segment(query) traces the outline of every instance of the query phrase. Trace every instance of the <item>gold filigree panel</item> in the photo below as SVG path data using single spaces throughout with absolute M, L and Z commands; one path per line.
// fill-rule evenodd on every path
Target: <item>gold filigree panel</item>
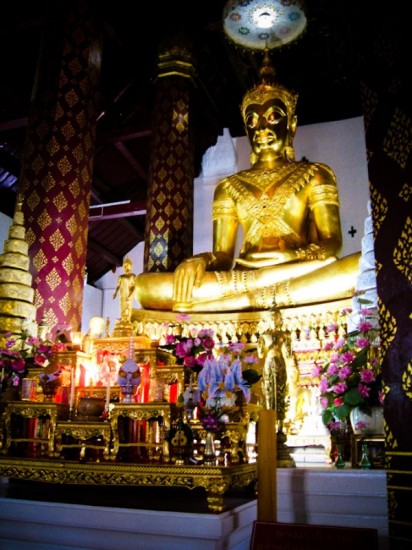
M 45 280 L 47 283 L 51 291 L 53 291 L 60 285 L 62 281 L 61 277 L 58 272 L 54 267 L 47 275 L 45 278 Z
M 380 194 L 375 187 L 371 184 L 370 188 L 371 192 L 372 211 L 373 223 L 374 239 L 376 240 L 380 229 L 386 217 L 388 210 L 388 203 L 385 197 Z
M 397 268 L 406 278 L 412 284 L 412 258 L 411 254 L 412 232 L 412 222 L 410 216 L 406 220 L 403 230 L 396 246 L 394 249 L 393 254 L 394 263 Z
M 49 241 L 51 245 L 52 245 L 55 251 L 58 251 L 65 243 L 64 237 L 62 236 L 61 232 L 58 228 L 50 237 Z
M 411 361 L 410 361 L 407 366 L 406 370 L 405 371 L 402 375 L 402 388 L 409 400 L 412 400 L 412 365 Z
M 411 131 L 411 119 L 403 111 L 398 108 L 396 108 L 383 143 L 384 152 L 399 165 L 400 168 L 405 169 L 407 161 L 410 156 L 412 148 Z
M 37 271 L 38 272 L 47 265 L 48 261 L 48 260 L 43 250 L 44 249 L 40 249 L 33 258 L 32 260 L 33 264 Z
M 384 303 L 379 299 L 379 322 L 381 345 L 381 352 L 382 360 L 386 355 L 388 350 L 395 337 L 397 329 L 397 325 L 395 317 L 391 313 Z

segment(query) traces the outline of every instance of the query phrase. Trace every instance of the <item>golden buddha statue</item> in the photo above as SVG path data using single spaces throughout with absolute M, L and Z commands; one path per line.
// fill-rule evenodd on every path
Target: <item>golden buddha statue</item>
M 135 288 L 136 276 L 132 271 L 132 260 L 128 257 L 126 257 L 123 263 L 123 267 L 124 273 L 118 277 L 117 285 L 113 294 L 113 298 L 114 300 L 119 292 L 120 294 L 120 308 L 121 322 L 130 323 Z
M 325 164 L 294 160 L 293 143 L 297 122 L 295 111 L 298 96 L 274 81 L 274 74 L 267 51 L 260 74 L 262 82 L 244 95 L 241 107 L 246 132 L 252 147 L 251 168 L 224 178 L 216 186 L 213 202 L 213 252 L 200 253 L 183 261 L 173 273 L 142 273 L 136 277 L 136 299 L 144 309 L 184 312 L 219 312 L 263 310 L 322 302 L 350 297 L 355 287 L 360 253 L 338 259 L 342 244 L 338 191 L 334 172 Z M 239 226 L 243 229 L 244 238 L 239 256 L 235 259 L 236 240 Z

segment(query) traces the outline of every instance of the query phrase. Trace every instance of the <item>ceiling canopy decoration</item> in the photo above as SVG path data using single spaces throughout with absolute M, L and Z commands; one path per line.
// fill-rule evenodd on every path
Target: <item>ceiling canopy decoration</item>
M 304 8 L 303 1 L 297 0 L 229 0 L 225 6 L 223 13 L 223 20 L 224 30 L 229 39 L 239 46 L 253 50 L 261 50 L 279 48 L 292 42 L 298 38 L 306 28 L 307 20 Z

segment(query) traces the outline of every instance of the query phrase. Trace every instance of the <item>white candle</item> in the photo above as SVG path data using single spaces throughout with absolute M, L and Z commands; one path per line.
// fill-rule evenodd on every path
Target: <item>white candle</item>
M 109 373 L 106 377 L 106 384 L 107 382 L 106 389 L 106 403 L 105 408 L 107 412 L 109 410 L 110 398 L 110 371 Z

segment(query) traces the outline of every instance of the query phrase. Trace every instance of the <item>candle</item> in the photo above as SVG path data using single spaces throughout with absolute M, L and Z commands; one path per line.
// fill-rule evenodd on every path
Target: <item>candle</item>
M 110 372 L 109 375 L 106 376 L 106 399 L 105 410 L 107 411 L 109 410 L 110 398 Z
M 70 395 L 69 408 L 71 414 L 73 411 L 74 406 L 75 388 L 75 367 L 71 366 L 70 377 Z

